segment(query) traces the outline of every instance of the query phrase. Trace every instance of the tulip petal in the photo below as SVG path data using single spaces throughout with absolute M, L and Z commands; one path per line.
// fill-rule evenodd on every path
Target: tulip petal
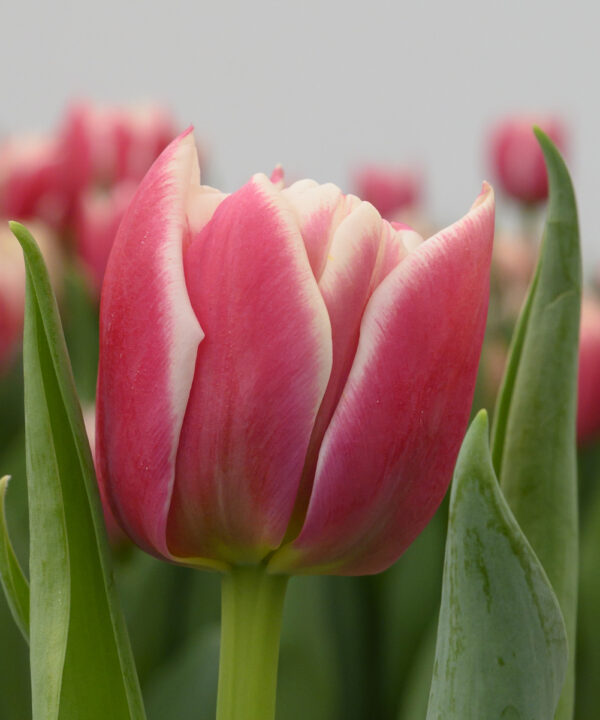
M 374 292 L 364 313 L 356 357 L 339 403 L 323 442 L 306 520 L 298 538 L 274 554 L 269 567 L 275 572 L 325 572 L 337 574 L 366 574 L 381 571 L 392 563 L 426 525 L 445 493 L 468 420 L 487 310 L 494 211 L 493 193 L 487 185 L 466 217 L 422 244 L 394 269 Z
M 317 280 L 319 280 L 326 264 L 328 252 L 336 227 L 359 201 L 353 196 L 343 196 L 339 188 L 331 183 L 320 185 L 314 181 L 306 179 L 295 183 L 282 191 L 281 195 L 290 203 L 294 210 L 312 270 Z
M 168 525 L 169 547 L 174 554 L 225 557 L 233 562 L 258 561 L 281 543 L 294 504 L 310 434 L 331 370 L 331 330 L 327 311 L 313 275 L 295 217 L 288 204 L 266 176 L 255 176 L 248 184 L 222 202 L 205 228 L 194 237 L 184 257 L 189 297 L 206 336 L 198 351 L 195 375 L 180 438 L 175 486 Z
M 100 345 L 101 349 L 97 399 L 97 454 L 100 478 L 118 521 L 135 542 L 151 552 L 171 558 L 166 542 L 166 524 L 173 484 L 177 444 L 193 377 L 197 348 L 204 335 L 186 293 L 181 242 L 188 229 L 185 208 L 190 187 L 199 186 L 196 150 L 190 130 L 170 144 L 149 171 L 136 194 L 120 226 L 107 267 L 101 303 Z
M 373 278 L 381 254 L 382 242 L 382 223 L 380 215 L 370 203 L 360 203 L 340 224 L 335 231 L 330 247 L 324 270 L 319 281 L 319 287 L 327 308 L 331 325 L 332 345 L 332 368 L 327 388 L 314 425 L 292 521 L 287 535 L 297 535 L 305 515 L 309 500 L 321 442 L 339 399 L 352 364 L 358 343 L 361 318 L 372 290 Z

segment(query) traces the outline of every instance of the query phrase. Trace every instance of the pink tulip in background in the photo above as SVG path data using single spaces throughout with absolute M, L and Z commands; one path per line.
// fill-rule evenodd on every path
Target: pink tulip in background
M 401 211 L 409 209 L 415 209 L 421 201 L 422 191 L 422 179 L 418 173 L 407 169 L 395 169 L 371 165 L 363 167 L 356 175 L 354 183 L 358 196 L 374 205 L 382 217 L 392 220 Z
M 137 183 L 125 179 L 109 190 L 92 188 L 81 194 L 75 212 L 73 223 L 74 235 L 76 239 L 78 255 L 86 269 L 93 286 L 99 295 L 107 262 L 121 220 L 137 188 Z
M 54 228 L 58 228 L 64 223 L 68 203 L 63 191 L 61 179 L 59 146 L 55 138 L 51 137 L 23 135 L 4 140 L 0 146 L 0 213 L 3 217 L 24 220 L 35 219 L 42 220 Z
M 0 231 L 0 374 L 6 371 L 21 345 L 24 319 L 25 297 L 25 266 L 21 249 L 9 228 L 7 223 Z M 53 236 L 49 229 L 40 223 L 30 223 L 31 230 L 35 235 L 45 260 L 52 281 L 56 290 L 61 270 L 62 260 L 61 253 Z
M 578 396 L 577 431 L 578 444 L 581 446 L 600 439 L 600 302 L 592 297 L 584 297 L 582 302 L 581 315 L 579 359 Z
M 342 194 L 336 186 L 303 180 L 284 189 L 258 174 L 231 196 L 199 184 L 197 152 L 189 131 L 172 142 L 148 172 L 123 219 L 106 272 L 101 303 L 96 455 L 101 484 L 119 523 L 133 540 L 155 555 L 184 564 L 212 567 L 269 560 L 272 572 L 374 573 L 390 565 L 425 526 L 445 494 L 468 419 L 487 311 L 494 214 L 493 193 L 487 184 L 466 217 L 414 248 L 414 232 L 393 229 L 369 203 Z
M 489 149 L 492 168 L 501 188 L 507 195 L 524 204 L 532 204 L 545 200 L 548 194 L 548 180 L 542 151 L 533 133 L 533 126 L 537 125 L 544 131 L 564 154 L 567 137 L 566 129 L 559 118 L 548 116 L 523 115 L 509 118 L 498 124 L 491 136 Z
M 153 104 L 129 107 L 101 106 L 86 101 L 71 105 L 57 133 L 39 137 L 22 136 L 8 139 L 0 146 L 0 214 L 7 218 L 28 221 L 32 219 L 42 220 L 53 228 L 67 246 L 73 246 L 88 273 L 95 290 L 99 293 L 106 263 L 118 225 L 137 185 L 155 159 L 176 134 L 174 121 L 164 109 Z

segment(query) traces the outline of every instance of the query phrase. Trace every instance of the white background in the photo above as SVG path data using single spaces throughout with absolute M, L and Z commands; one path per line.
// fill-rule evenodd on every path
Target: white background
M 233 191 L 255 171 L 268 171 L 280 161 L 291 177 L 310 176 L 350 189 L 349 172 L 363 161 L 421 164 L 427 178 L 427 204 L 437 222 L 450 222 L 466 211 L 489 172 L 484 156 L 486 133 L 497 116 L 521 110 L 560 112 L 571 128 L 569 158 L 577 189 L 587 272 L 600 257 L 600 146 L 599 13 L 597 2 L 529 2 L 522 0 L 419 2 L 297 0 L 293 2 L 258 0 L 207 3 L 106 0 L 95 2 L 1 2 L 0 76 L 1 80 L 0 131 L 4 132 L 55 128 L 67 102 L 77 96 L 112 102 L 158 99 L 170 106 L 181 125 L 195 124 L 197 138 L 210 150 L 210 181 Z

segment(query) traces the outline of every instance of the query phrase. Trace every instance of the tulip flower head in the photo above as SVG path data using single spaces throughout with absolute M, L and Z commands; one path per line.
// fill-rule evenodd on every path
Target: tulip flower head
M 491 165 L 502 189 L 508 196 L 528 206 L 547 199 L 548 193 L 548 178 L 542 151 L 532 129 L 536 124 L 548 135 L 561 151 L 564 151 L 566 143 L 566 131 L 561 121 L 555 117 L 539 117 L 531 115 L 508 118 L 497 126 L 491 135 L 490 148 Z
M 154 554 L 178 563 L 223 569 L 241 563 L 267 563 L 271 572 L 375 573 L 392 564 L 429 521 L 446 491 L 469 414 L 487 309 L 494 212 L 493 193 L 487 184 L 466 217 L 424 242 L 415 242 L 415 232 L 394 228 L 369 204 L 334 187 L 304 180 L 285 188 L 258 174 L 231 196 L 200 184 L 194 137 L 188 131 L 171 143 L 147 173 L 121 223 L 106 272 L 101 302 L 100 359 L 97 401 L 97 461 L 100 479 L 117 520 L 133 541 Z

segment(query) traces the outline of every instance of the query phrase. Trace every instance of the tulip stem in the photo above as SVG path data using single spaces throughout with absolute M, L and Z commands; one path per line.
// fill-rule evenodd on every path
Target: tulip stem
M 238 566 L 223 576 L 220 662 L 217 707 L 217 720 L 272 720 L 275 716 L 275 705 L 279 648 L 283 606 L 288 577 L 284 575 L 271 575 L 261 566 Z

